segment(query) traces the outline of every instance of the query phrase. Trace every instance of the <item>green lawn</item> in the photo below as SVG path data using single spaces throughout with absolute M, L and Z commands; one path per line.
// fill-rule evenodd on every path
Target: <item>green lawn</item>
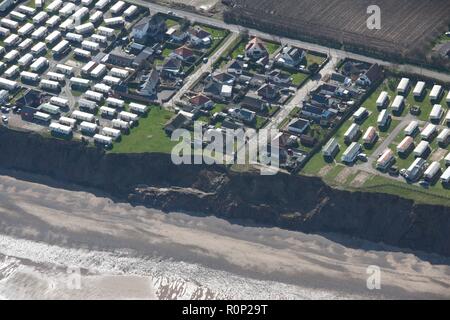
M 167 28 L 170 28 L 179 24 L 179 22 L 173 19 L 169 19 L 171 18 L 167 19 L 166 18 L 166 22 L 165 20 Z
M 281 46 L 280 43 L 271 42 L 269 41 L 265 41 L 265 45 L 267 50 L 270 55 L 277 51 L 280 47 Z
M 292 77 L 292 84 L 295 86 L 299 86 L 303 81 L 309 77 L 309 75 L 304 73 L 299 72 L 291 75 Z
M 231 56 L 232 59 L 236 59 L 238 55 L 243 55 L 245 54 L 245 50 L 246 42 L 242 41 L 241 41 L 237 47 L 232 51 L 230 56 Z
M 136 153 L 153 152 L 170 153 L 176 142 L 172 142 L 168 136 L 165 133 L 163 129 L 168 120 L 173 116 L 173 113 L 153 105 L 150 110 L 147 117 L 144 117 L 139 120 L 139 124 L 135 129 L 134 127 L 129 135 L 123 135 L 121 142 L 115 143 L 111 152 L 120 153 Z
M 169 48 L 165 48 L 164 50 L 163 48 L 162 55 L 165 59 L 166 58 L 168 57 L 173 50 Z
M 306 58 L 306 65 L 309 66 L 312 64 L 316 63 L 319 65 L 320 65 L 324 62 L 326 58 L 322 56 L 316 55 L 312 53 L 307 53 Z

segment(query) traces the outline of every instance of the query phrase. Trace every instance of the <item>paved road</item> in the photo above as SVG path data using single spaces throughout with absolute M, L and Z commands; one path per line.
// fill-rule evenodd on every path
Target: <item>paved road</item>
M 291 100 L 286 106 L 282 106 L 282 109 L 274 116 L 270 120 L 266 126 L 266 128 L 277 129 L 284 119 L 286 119 L 290 113 L 295 107 L 299 105 L 302 100 L 309 94 L 309 92 L 316 88 L 323 83 L 323 79 L 327 74 L 331 74 L 333 72 L 338 61 L 337 57 L 332 57 L 316 76 L 308 82 L 298 90 L 296 91 L 295 95 Z
M 237 33 L 231 33 L 223 43 L 219 47 L 209 58 L 207 63 L 205 63 L 192 74 L 188 77 L 187 77 L 185 82 L 180 90 L 178 90 L 176 94 L 167 102 L 163 105 L 168 107 L 170 106 L 173 107 L 175 102 L 181 99 L 181 98 L 192 86 L 199 77 L 204 73 L 212 70 L 212 67 L 215 61 L 217 61 L 227 48 L 237 39 L 238 35 Z
M 308 50 L 311 50 L 328 54 L 336 59 L 350 58 L 372 63 L 377 63 L 384 66 L 397 68 L 399 71 L 422 75 L 426 77 L 438 79 L 445 82 L 450 82 L 450 74 L 435 71 L 408 64 L 400 65 L 384 60 L 369 57 L 362 55 L 349 52 L 342 50 L 332 49 L 325 46 L 310 43 L 290 38 L 276 36 L 254 29 L 248 29 L 238 25 L 228 24 L 221 20 L 214 18 L 208 17 L 198 14 L 170 8 L 160 5 L 140 0 L 130 0 L 129 2 L 137 4 L 148 8 L 154 12 L 161 12 L 166 13 L 170 10 L 179 16 L 187 18 L 194 21 L 198 21 L 229 30 L 234 32 L 238 32 L 242 30 L 248 30 L 250 35 L 273 40 L 301 47 Z

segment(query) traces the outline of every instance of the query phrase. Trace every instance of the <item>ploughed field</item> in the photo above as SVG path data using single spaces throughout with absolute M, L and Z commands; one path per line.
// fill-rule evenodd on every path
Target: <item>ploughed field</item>
M 448 0 L 379 0 L 375 2 L 367 0 L 234 0 L 235 6 L 225 14 L 225 18 L 232 21 L 268 30 L 268 29 L 277 30 L 284 35 L 295 36 L 302 38 L 318 38 L 324 41 L 330 40 L 348 45 L 389 53 L 397 53 L 418 56 L 426 52 L 429 44 L 445 30 L 450 22 L 450 6 Z M 367 25 L 367 7 L 373 4 L 379 5 L 381 12 L 381 30 L 368 30 Z

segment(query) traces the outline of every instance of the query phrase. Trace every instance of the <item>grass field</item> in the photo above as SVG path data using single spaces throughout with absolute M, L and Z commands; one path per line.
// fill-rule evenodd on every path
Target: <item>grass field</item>
M 121 142 L 115 143 L 111 152 L 120 153 L 136 153 L 153 152 L 170 153 L 172 148 L 177 143 L 171 141 L 169 137 L 165 133 L 163 129 L 168 120 L 173 116 L 173 113 L 153 105 L 150 110 L 147 117 L 140 118 L 138 127 L 132 129 L 130 135 L 123 135 Z

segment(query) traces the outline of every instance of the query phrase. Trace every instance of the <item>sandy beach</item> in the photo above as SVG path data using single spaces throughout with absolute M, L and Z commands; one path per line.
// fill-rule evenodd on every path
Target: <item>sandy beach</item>
M 413 252 L 335 235 L 310 235 L 273 228 L 265 228 L 235 224 L 213 217 L 199 217 L 177 212 L 165 213 L 156 210 L 115 202 L 104 195 L 53 187 L 0 175 L 0 299 L 182 299 L 341 299 L 450 298 L 450 259 L 437 256 Z M 367 290 L 367 266 L 378 265 L 381 270 L 381 290 Z

